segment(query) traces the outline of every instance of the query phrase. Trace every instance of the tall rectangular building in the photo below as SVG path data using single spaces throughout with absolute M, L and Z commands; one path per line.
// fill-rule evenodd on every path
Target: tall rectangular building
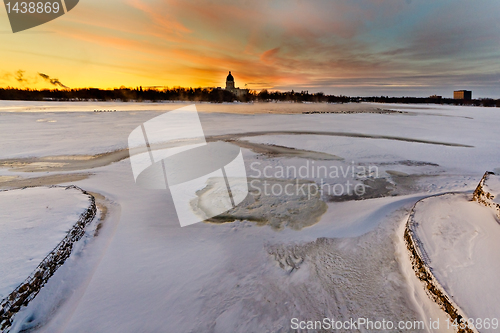
M 472 98 L 472 91 L 464 90 L 460 90 L 458 91 L 454 91 L 454 99 L 469 100 L 473 99 Z

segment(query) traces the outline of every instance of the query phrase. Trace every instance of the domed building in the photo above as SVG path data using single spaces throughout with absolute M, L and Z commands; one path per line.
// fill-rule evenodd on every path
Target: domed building
M 233 76 L 232 75 L 230 70 L 229 73 L 226 79 L 226 88 L 224 89 L 228 90 L 235 89 L 235 85 Z
M 229 71 L 229 73 L 226 79 L 226 85 L 225 89 L 236 95 L 238 98 L 247 94 L 249 90 L 247 89 L 242 89 L 235 87 L 235 83 L 234 78 L 231 73 L 231 71 Z

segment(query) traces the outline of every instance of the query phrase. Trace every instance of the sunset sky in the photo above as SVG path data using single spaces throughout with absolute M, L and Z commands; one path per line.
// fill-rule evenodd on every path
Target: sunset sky
M 238 87 L 254 89 L 301 90 L 358 96 L 386 95 L 395 96 L 427 96 L 435 94 L 451 97 L 454 89 L 473 89 L 473 98 L 486 97 L 500 98 L 500 0 L 335 0 L 315 1 L 283 0 L 277 1 L 195 0 L 82 0 L 74 9 L 58 19 L 32 29 L 13 34 L 4 7 L 0 11 L 0 87 L 56 88 L 37 73 L 43 73 L 71 88 L 92 87 L 99 88 L 165 86 L 208 87 L 223 86 L 227 72 L 231 69 Z

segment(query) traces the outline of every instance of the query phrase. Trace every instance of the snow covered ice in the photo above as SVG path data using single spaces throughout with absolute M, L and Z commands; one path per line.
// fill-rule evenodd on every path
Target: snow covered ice
M 415 202 L 434 194 L 454 191 L 472 193 L 485 171 L 500 167 L 500 112 L 489 108 L 426 105 L 418 108 L 410 105 L 357 105 L 355 113 L 301 114 L 315 109 L 315 104 L 197 105 L 207 142 L 225 141 L 241 147 L 249 178 L 256 176 L 250 165 L 272 173 L 269 181 L 280 183 L 291 179 L 281 179 L 273 173 L 279 166 L 299 167 L 309 165 L 347 168 L 348 166 L 376 167 L 376 172 L 359 175 L 349 172 L 336 179 L 323 179 L 330 185 L 352 183 L 365 184 L 372 189 L 365 197 L 322 195 L 320 198 L 328 209 L 303 227 L 273 227 L 251 219 L 225 218 L 180 228 L 169 190 L 149 190 L 136 186 L 127 152 L 127 138 L 135 127 L 169 110 L 184 106 L 183 104 L 120 103 L 105 108 L 118 110 L 112 113 L 95 113 L 89 110 L 104 108 L 91 103 L 0 102 L 0 185 L 4 190 L 24 186 L 56 183 L 61 185 L 73 184 L 100 197 L 102 227 L 96 237 L 58 270 L 36 298 L 17 314 L 11 332 L 30 329 L 37 332 L 289 332 L 292 318 L 321 320 L 324 316 L 344 319 L 366 317 L 374 320 L 425 321 L 426 327 L 421 332 L 448 332 L 444 324 L 447 315 L 425 294 L 424 286 L 416 279 L 404 246 L 402 228 Z M 470 318 L 496 315 L 472 300 L 479 285 L 494 288 L 491 281 L 478 279 L 484 266 L 467 266 L 468 280 L 452 277 L 445 285 L 445 274 L 452 276 L 446 263 L 452 259 L 459 262 L 463 255 L 477 265 L 488 265 L 488 258 L 481 261 L 473 259 L 493 244 L 496 234 L 491 233 L 491 243 L 473 247 L 469 236 L 453 238 L 454 243 L 433 267 L 445 286 L 465 293 L 456 293 L 456 301 Z M 256 201 L 262 206 L 255 210 L 253 206 L 243 212 L 265 219 L 268 210 L 278 221 L 293 220 L 294 208 L 280 209 L 282 198 Z M 362 107 L 401 110 L 401 113 L 362 113 Z M 19 223 L 25 214 L 36 216 L 35 210 L 25 210 L 10 217 L 8 223 Z M 445 214 L 440 202 L 424 213 Z M 429 245 L 441 250 L 444 243 L 429 236 Z M 443 220 L 442 234 L 450 241 L 453 234 Z M 429 317 L 442 323 L 439 330 L 428 327 Z M 304 182 L 320 182 L 322 177 L 311 175 Z M 14 205 L 0 196 L 1 207 Z M 482 214 L 467 210 L 474 218 L 482 218 Z M 349 109 L 350 106 L 331 106 L 334 110 Z M 59 236 L 47 228 L 42 232 Z M 286 114 L 288 105 L 295 113 Z M 3 264 L 0 270 L 10 270 Z

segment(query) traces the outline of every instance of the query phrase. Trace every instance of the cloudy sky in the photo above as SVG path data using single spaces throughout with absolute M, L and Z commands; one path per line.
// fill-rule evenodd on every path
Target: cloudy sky
M 49 23 L 23 32 L 12 34 L 5 9 L 0 10 L 0 86 L 44 88 L 67 86 L 110 88 L 124 86 L 181 86 L 204 87 L 223 86 L 227 72 L 231 70 L 238 86 L 253 89 L 305 90 L 356 96 L 388 95 L 395 96 L 425 96 L 436 94 L 451 98 L 453 89 L 471 89 L 476 97 L 500 97 L 500 0 L 282 0 L 273 1 L 263 0 L 82 0 L 71 12 Z

